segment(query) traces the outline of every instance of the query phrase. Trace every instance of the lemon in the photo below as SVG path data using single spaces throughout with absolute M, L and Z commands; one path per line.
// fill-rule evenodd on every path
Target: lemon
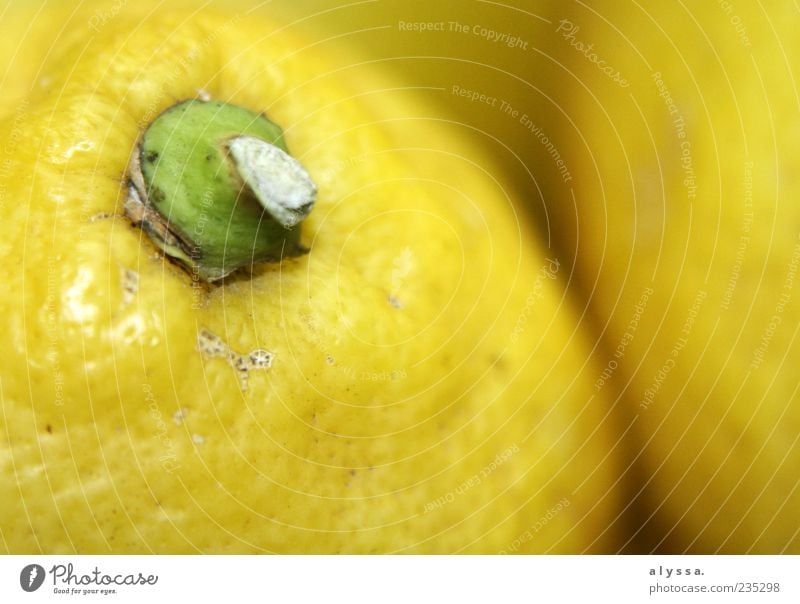
M 6 355 L 0 378 L 0 486 L 2 547 L 11 553 L 566 552 L 607 551 L 616 547 L 617 475 L 607 400 L 591 388 L 597 368 L 560 283 L 567 277 L 559 257 L 541 246 L 492 175 L 496 166 L 452 127 L 429 119 L 427 105 L 364 62 L 343 58 L 335 42 L 311 44 L 291 27 L 260 13 L 135 2 L 108 13 L 90 5 L 70 13 L 47 13 L 61 31 L 51 53 L 18 56 L 24 101 L 12 105 L 2 126 L 2 147 L 8 150 L 0 180 L 3 292 L 0 303 L 7 327 L 0 336 Z M 169 260 L 124 214 L 127 165 L 142 132 L 159 114 L 179 101 L 205 97 L 265 114 L 283 129 L 287 146 L 317 184 L 316 206 L 301 227 L 307 254 L 237 272 L 218 284 L 206 284 Z

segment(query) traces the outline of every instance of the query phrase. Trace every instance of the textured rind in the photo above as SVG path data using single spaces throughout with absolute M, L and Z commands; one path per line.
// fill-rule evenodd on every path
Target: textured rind
M 3 124 L 4 142 L 16 140 L 14 160 L 3 176 L 2 313 L 8 326 L 2 333 L 0 484 L 2 548 L 11 553 L 388 552 L 607 551 L 614 546 L 615 474 L 604 401 L 589 385 L 596 373 L 570 307 L 549 268 L 551 264 L 487 172 L 491 165 L 453 133 L 426 119 L 410 93 L 397 93 L 364 66 L 342 62 L 294 37 L 291 30 L 251 16 L 161 10 L 145 19 L 150 2 L 129 4 L 88 38 L 69 31 L 85 27 L 80 15 L 63 26 L 72 42 L 59 47 L 38 72 L 45 80 L 22 118 Z M 122 215 L 125 167 L 143 126 L 176 100 L 194 96 L 200 88 L 215 98 L 267 112 L 285 131 L 288 144 L 319 184 L 318 206 L 303 225 L 310 253 L 215 287 L 194 286 L 186 272 L 168 262 Z M 273 352 L 272 367 L 249 374 L 246 390 L 226 359 L 201 355 L 197 335 L 207 329 L 240 354 L 259 348 Z M 484 475 L 485 468 L 510 449 L 510 455 Z

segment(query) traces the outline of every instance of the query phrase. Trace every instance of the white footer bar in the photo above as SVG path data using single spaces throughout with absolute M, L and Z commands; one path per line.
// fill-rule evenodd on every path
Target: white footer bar
M 479 603 L 520 602 L 683 602 L 768 603 L 799 602 L 800 556 L 406 556 L 384 557 L 332 556 L 34 556 L 0 556 L 0 602 L 193 602 L 220 601 L 231 604 L 251 601 L 285 603 L 323 602 L 328 603 L 411 604 L 435 602 Z

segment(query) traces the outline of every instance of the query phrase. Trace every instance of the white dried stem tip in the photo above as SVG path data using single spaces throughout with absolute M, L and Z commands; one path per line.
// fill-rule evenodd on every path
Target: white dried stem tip
M 313 207 L 317 190 L 308 173 L 298 161 L 278 147 L 253 136 L 237 136 L 228 141 L 228 149 L 240 176 L 253 192 L 266 211 L 285 228 L 292 228 L 301 222 L 309 213 Z

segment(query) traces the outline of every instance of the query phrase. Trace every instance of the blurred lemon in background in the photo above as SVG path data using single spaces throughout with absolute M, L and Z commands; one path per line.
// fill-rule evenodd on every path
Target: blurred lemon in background
M 607 355 L 599 390 L 619 393 L 627 408 L 621 425 L 630 427 L 627 451 L 636 457 L 639 507 L 650 512 L 640 518 L 641 532 L 653 535 L 651 547 L 666 551 L 772 553 L 800 551 L 798 468 L 800 461 L 798 394 L 794 365 L 800 354 L 796 333 L 800 312 L 800 219 L 793 196 L 800 137 L 796 52 L 797 9 L 789 3 L 758 3 L 596 2 L 567 4 L 552 14 L 552 48 L 561 60 L 556 106 L 540 104 L 540 118 L 559 131 L 553 141 L 575 178 L 568 183 L 548 180 L 548 209 L 562 248 L 573 260 Z

